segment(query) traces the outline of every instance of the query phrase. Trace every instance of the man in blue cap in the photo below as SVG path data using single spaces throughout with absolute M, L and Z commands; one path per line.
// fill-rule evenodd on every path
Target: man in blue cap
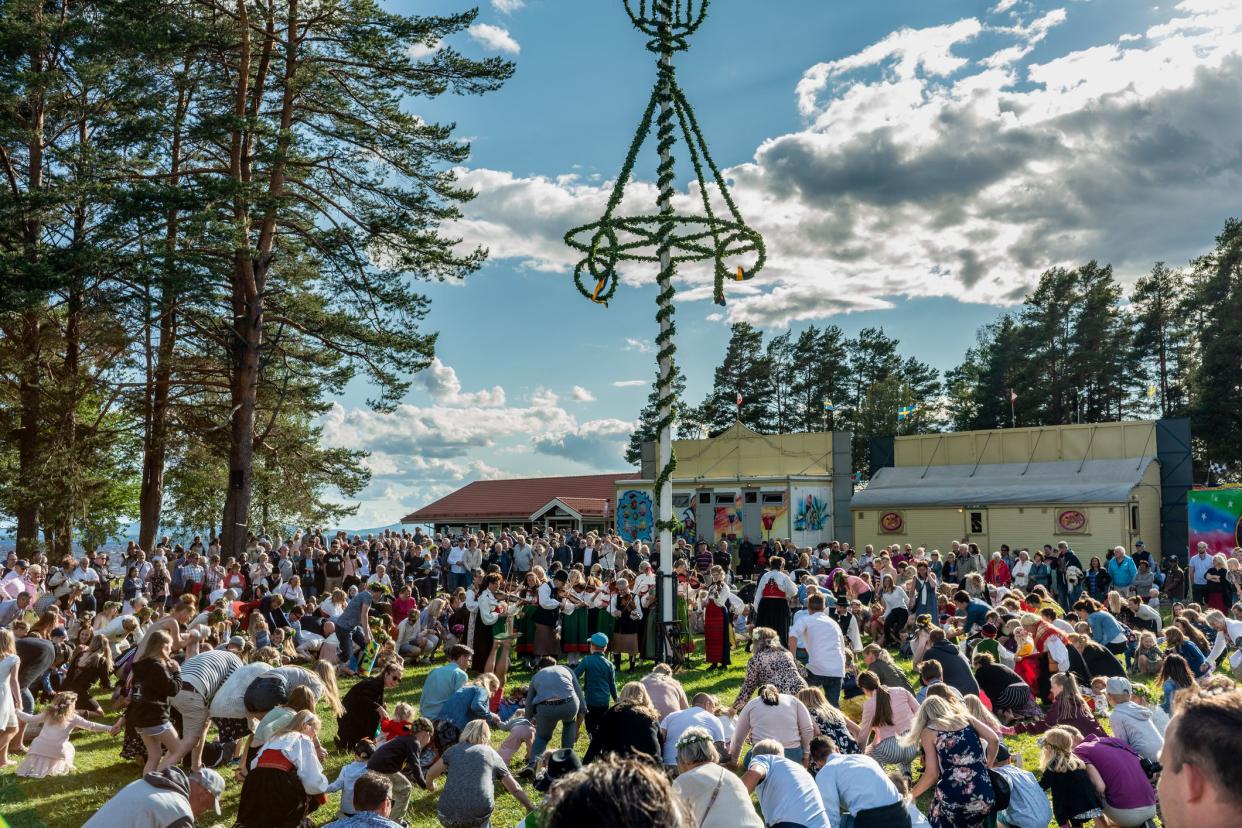
M 603 632 L 595 632 L 588 640 L 590 647 L 590 654 L 581 660 L 575 668 L 575 672 L 583 688 L 587 709 L 585 717 L 585 724 L 588 734 L 594 735 L 598 722 L 618 695 L 614 666 L 605 655 L 610 640 Z

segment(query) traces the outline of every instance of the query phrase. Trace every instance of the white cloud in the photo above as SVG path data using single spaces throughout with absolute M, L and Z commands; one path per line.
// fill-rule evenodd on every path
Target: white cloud
M 616 388 L 620 388 L 643 387 L 649 384 L 646 380 L 619 380 L 611 383 L 612 386 Z
M 654 352 L 655 348 L 654 343 L 650 340 L 628 337 L 627 336 L 625 350 L 630 351 L 636 351 L 642 353 Z
M 412 59 L 419 60 L 432 56 L 441 50 L 443 46 L 442 41 L 437 40 L 429 44 L 420 42 L 414 44 L 409 47 L 409 54 Z
M 439 357 L 433 357 L 431 365 L 416 376 L 415 382 L 427 390 L 435 402 L 447 406 L 465 406 L 496 407 L 505 406 L 505 391 L 499 385 L 487 390 L 463 394 L 461 383 L 454 369 L 441 361 Z
M 1183 0 L 1137 40 L 1096 41 L 1074 51 L 1048 54 L 1049 32 L 1074 23 L 1075 6 L 1032 14 L 1027 3 L 1000 3 L 1004 25 L 968 18 L 922 29 L 900 29 L 851 55 L 810 67 L 792 92 L 806 123 L 802 129 L 763 141 L 749 161 L 725 170 L 741 212 L 766 238 L 769 265 L 752 281 L 728 284 L 726 319 L 777 326 L 836 313 L 890 307 L 895 297 L 941 297 L 1002 305 L 1017 301 L 1045 268 L 1093 259 L 1112 262 L 1123 277 L 1146 271 L 1153 260 L 1183 261 L 1208 246 L 1242 190 L 1242 110 L 1233 103 L 1242 97 L 1242 0 Z M 579 257 L 561 241 L 567 229 L 599 218 L 612 183 L 574 176 L 520 178 L 502 170 L 462 170 L 462 181 L 480 192 L 456 230 L 471 242 L 488 245 L 494 259 L 512 259 L 529 268 L 563 274 Z M 710 298 L 712 279 L 705 268 L 682 267 L 676 282 L 681 302 Z M 655 203 L 651 182 L 633 182 L 620 213 Z M 622 270 L 623 286 L 652 282 L 654 268 Z M 696 194 L 682 191 L 675 200 L 677 210 L 696 211 Z
M 438 359 L 416 378 L 431 397 L 431 405 L 402 404 L 389 414 L 335 403 L 319 420 L 324 445 L 335 447 L 364 448 L 370 453 L 362 462 L 373 477 L 370 484 L 355 500 L 361 511 L 349 524 L 359 527 L 383 526 L 471 481 L 519 476 L 507 461 L 516 461 L 527 474 L 538 457 L 560 460 L 549 473 L 564 473 L 564 459 L 580 465 L 580 471 L 608 472 L 625 468 L 623 453 L 634 424 L 617 418 L 580 421 L 563 406 L 559 396 L 545 387 L 534 388 L 525 404 L 509 406 L 503 387 L 463 394 L 455 369 Z M 588 389 L 574 385 L 570 397 L 574 402 L 590 402 L 596 398 Z
M 505 28 L 490 24 L 480 23 L 470 25 L 467 31 L 473 39 L 487 49 L 517 55 L 520 51 L 520 46 Z
M 491 4 L 494 10 L 503 14 L 511 14 L 521 9 L 525 6 L 524 0 L 491 0 Z

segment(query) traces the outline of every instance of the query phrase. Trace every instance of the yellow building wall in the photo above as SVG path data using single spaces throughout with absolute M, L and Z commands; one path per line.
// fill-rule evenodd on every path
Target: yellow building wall
M 695 479 L 742 477 L 832 476 L 832 433 L 800 433 L 777 435 L 761 435 L 738 423 L 717 437 L 700 440 L 678 440 L 673 443 L 678 463 L 673 479 L 682 486 Z
M 969 510 L 953 507 L 931 508 L 889 508 L 853 510 L 855 546 L 862 547 L 869 543 L 876 547 L 898 543 L 946 551 L 955 539 L 976 543 L 987 553 L 999 550 L 1001 544 L 1034 550 L 1064 540 L 1086 561 L 1092 555 L 1103 556 L 1105 551 L 1120 544 L 1130 549 L 1134 538 L 1129 530 L 1129 504 L 1060 504 L 1052 505 L 1005 506 Z M 1056 524 L 1057 513 L 1068 508 L 1078 508 L 1088 516 L 1087 530 L 1079 533 L 1060 533 Z M 901 512 L 904 522 L 903 531 L 896 533 L 880 532 L 879 523 L 880 516 L 889 511 Z M 1154 505 L 1146 506 L 1154 510 L 1155 535 L 1139 533 L 1154 554 L 1158 554 L 1159 508 L 1157 494 Z M 968 533 L 968 511 L 983 511 L 983 533 Z M 1141 514 L 1141 522 L 1150 519 Z
M 1006 429 L 897 437 L 895 441 L 895 465 L 899 467 L 938 465 L 971 465 L 977 463 L 1017 463 L 1065 460 L 1137 458 L 1156 455 L 1155 421 L 1150 421 L 1126 422 Z

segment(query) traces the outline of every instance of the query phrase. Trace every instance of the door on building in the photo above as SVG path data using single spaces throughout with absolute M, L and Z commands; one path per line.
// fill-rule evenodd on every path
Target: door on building
M 986 507 L 974 506 L 968 506 L 963 510 L 964 520 L 964 535 L 968 543 L 974 543 L 978 545 L 985 558 L 990 560 L 991 549 L 989 544 L 988 515 Z
M 761 514 L 761 497 L 758 489 L 744 489 L 743 494 L 742 523 L 742 533 L 745 538 L 756 542 L 763 537 Z M 739 542 L 744 538 L 738 538 Z
M 710 543 L 714 541 L 714 504 L 713 491 L 708 489 L 698 491 L 696 510 L 696 541 L 706 541 Z

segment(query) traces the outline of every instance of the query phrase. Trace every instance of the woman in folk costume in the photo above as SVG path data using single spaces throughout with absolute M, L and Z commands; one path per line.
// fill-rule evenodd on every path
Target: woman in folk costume
M 463 640 L 470 645 L 474 653 L 471 664 L 472 671 L 477 673 L 490 672 L 485 665 L 493 650 L 494 636 L 491 624 L 479 622 L 480 598 L 486 590 L 484 575 L 477 569 L 473 574 L 473 580 L 466 593 L 465 606 L 470 612 L 466 633 Z
M 789 575 L 784 572 L 784 560 L 777 556 L 768 560 L 769 569 L 760 579 L 757 585 L 754 598 L 755 618 L 755 626 L 775 629 L 783 642 L 787 640 L 791 617 L 789 601 L 797 595 L 797 587 Z
M 1019 637 L 1014 669 L 1035 692 L 1039 698 L 1046 701 L 1050 698 L 1050 678 L 1055 673 L 1068 671 L 1072 665 L 1064 633 L 1035 614 L 1028 613 L 1021 616 L 1019 628 L 1015 631 Z
M 593 576 L 587 580 L 587 591 L 582 594 L 587 602 L 588 638 L 596 633 L 602 633 L 611 640 L 615 621 L 608 610 L 611 600 L 611 589 L 602 582 L 600 578 Z
M 656 576 L 649 561 L 645 560 L 639 564 L 639 573 L 634 579 L 632 587 L 637 597 L 644 616 L 644 622 L 639 631 L 639 643 L 640 653 L 645 655 L 654 651 L 654 641 L 648 642 L 653 633 L 652 625 L 659 613 L 654 612 L 656 597 Z
M 609 604 L 609 612 L 615 623 L 613 635 L 609 643 L 613 656 L 614 665 L 618 670 L 621 666 L 621 654 L 629 655 L 629 669 L 633 671 L 639 650 L 638 634 L 642 624 L 643 612 L 639 598 L 631 589 L 628 579 L 624 577 L 618 577 L 614 584 L 614 591 Z
M 260 752 L 254 757 L 242 787 L 235 828 L 299 828 L 309 813 L 324 803 L 330 783 L 323 773 L 322 761 L 325 756 L 315 744 L 320 725 L 319 717 L 311 711 L 301 711 L 264 743 Z
M 543 583 L 538 587 L 537 600 L 534 655 L 558 657 L 562 652 L 557 636 L 556 626 L 560 620 L 562 601 L 559 590 L 568 582 L 568 573 L 560 569 L 554 575 L 552 581 Z
M 569 572 L 568 580 L 560 590 L 561 599 L 561 649 L 568 655 L 569 665 L 575 665 L 583 653 L 589 653 L 588 634 L 588 610 L 582 592 L 586 587 L 585 580 L 580 570 L 574 569 Z
M 530 664 L 534 653 L 536 628 L 536 616 L 538 609 L 538 588 L 546 579 L 542 568 L 535 567 L 526 574 L 523 587 L 520 591 L 522 602 L 517 614 L 515 623 L 517 636 L 516 653 Z
M 503 577 L 500 573 L 493 572 L 486 576 L 477 600 L 477 613 L 475 642 L 479 642 L 482 636 L 478 631 L 483 628 L 487 629 L 486 637 L 492 639 L 488 651 L 483 653 L 482 668 L 475 672 L 494 673 L 500 678 L 503 687 L 503 677 L 507 672 L 509 653 L 513 637 L 509 628 L 512 615 L 510 604 L 501 597 L 502 593 Z M 472 662 L 478 662 L 479 651 L 476 650 Z
M 710 582 L 704 607 L 704 633 L 705 659 L 709 666 L 708 670 L 725 669 L 730 665 L 732 618 L 730 607 L 731 590 L 726 582 L 723 568 L 717 565 L 710 568 L 708 574 Z

